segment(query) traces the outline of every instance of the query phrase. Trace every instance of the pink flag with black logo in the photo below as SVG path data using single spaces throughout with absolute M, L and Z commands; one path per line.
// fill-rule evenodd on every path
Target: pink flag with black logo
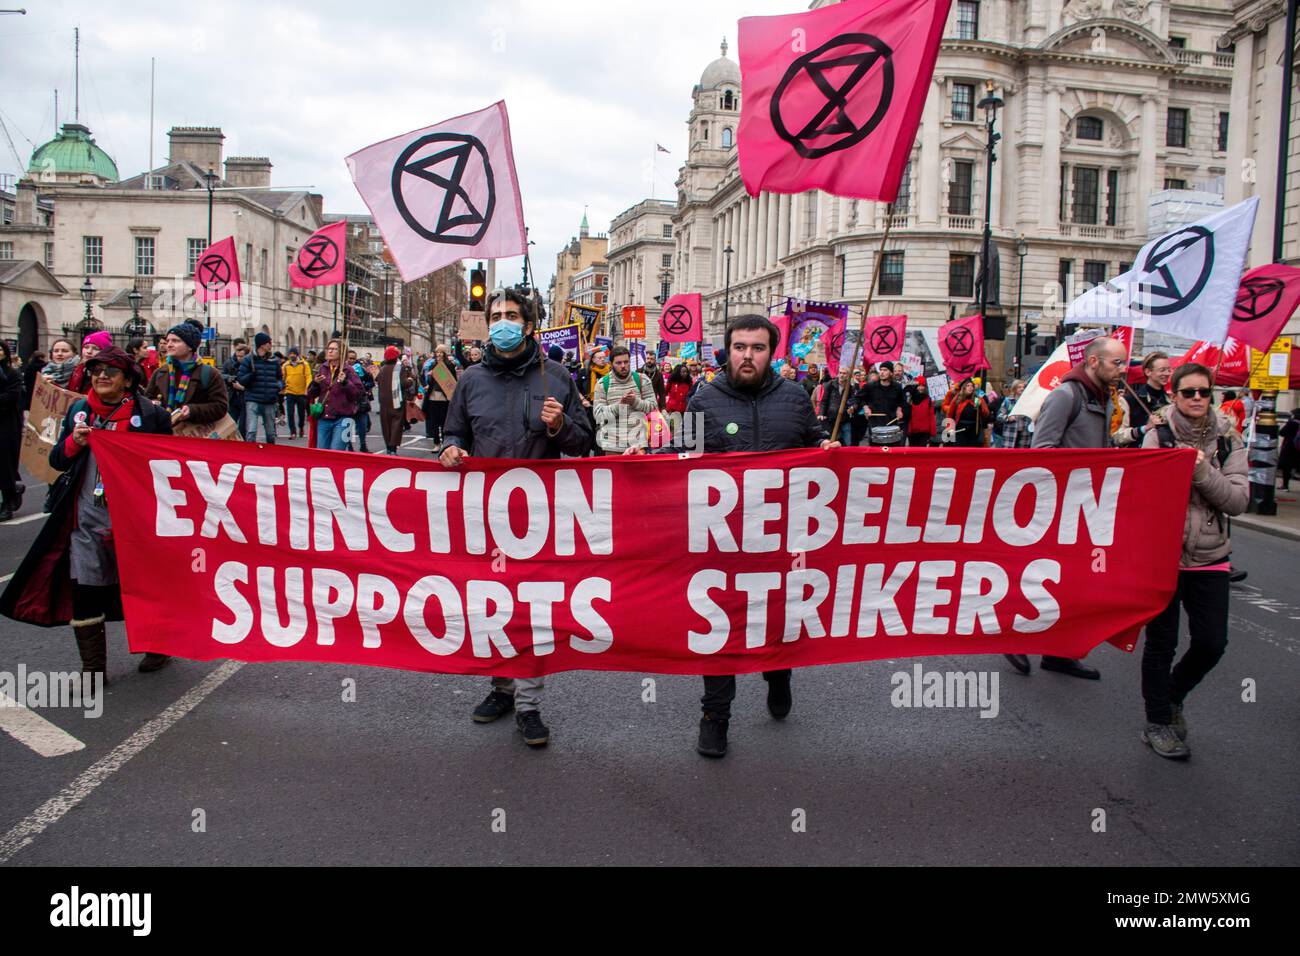
M 847 331 L 847 306 L 836 311 L 836 318 L 826 329 L 822 336 L 822 341 L 826 367 L 832 376 L 838 375 L 841 361 L 852 361 L 852 348 L 845 350 Z
M 1268 351 L 1300 304 L 1300 269 L 1280 264 L 1269 264 L 1249 271 L 1242 277 L 1228 330 L 1228 336 L 1263 352 Z
M 503 100 L 485 109 L 380 142 L 346 157 L 355 186 L 375 219 L 404 281 L 408 283 L 464 258 L 496 259 L 525 254 L 527 240 L 506 108 Z
M 697 343 L 703 338 L 702 325 L 702 295 L 698 293 L 692 294 L 681 294 L 671 297 L 665 305 L 660 317 L 660 328 L 661 340 L 670 343 Z
M 341 221 L 323 227 L 315 232 L 304 242 L 295 259 L 288 267 L 292 288 L 310 289 L 319 286 L 340 284 L 345 281 L 346 253 L 346 221 Z
M 738 132 L 739 164 L 745 187 L 752 196 L 762 192 L 795 193 L 818 188 L 838 196 L 891 202 L 895 200 L 931 84 L 936 59 L 951 0 L 847 0 L 815 10 L 777 16 L 743 18 L 739 24 L 739 53 L 744 97 Z
M 229 298 L 238 298 L 241 293 L 240 276 L 233 237 L 228 237 L 210 246 L 200 255 L 195 268 L 195 298 L 202 303 Z
M 894 315 L 869 318 L 866 323 L 862 347 L 863 365 L 870 365 L 885 361 L 896 362 L 902 358 L 907 319 L 907 315 Z
M 975 315 L 945 323 L 938 331 L 939 348 L 946 373 L 954 384 L 975 375 L 981 370 L 990 368 L 984 350 L 983 316 Z

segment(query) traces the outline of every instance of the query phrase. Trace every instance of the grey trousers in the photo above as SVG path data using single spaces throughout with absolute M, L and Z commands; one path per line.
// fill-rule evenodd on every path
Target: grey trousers
M 542 699 L 542 693 L 545 682 L 545 677 L 531 678 L 520 678 L 492 677 L 491 682 L 494 691 L 512 695 L 515 700 L 516 711 L 522 713 L 538 710 Z

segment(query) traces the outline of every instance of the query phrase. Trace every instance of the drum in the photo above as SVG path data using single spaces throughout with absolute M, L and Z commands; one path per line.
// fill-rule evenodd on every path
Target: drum
M 870 439 L 872 445 L 883 445 L 888 446 L 905 444 L 905 436 L 901 427 L 896 425 L 874 427 L 870 429 Z

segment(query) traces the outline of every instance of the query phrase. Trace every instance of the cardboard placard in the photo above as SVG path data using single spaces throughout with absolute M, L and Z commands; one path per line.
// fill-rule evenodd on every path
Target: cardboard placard
M 484 341 L 488 339 L 488 326 L 486 312 L 467 310 L 462 310 L 460 317 L 458 336 L 461 341 Z
M 456 378 L 452 371 L 442 362 L 436 362 L 430 372 L 431 376 L 444 393 L 448 400 L 453 396 L 456 385 Z
M 49 466 L 48 457 L 57 439 L 68 410 L 81 396 L 76 393 L 57 386 L 38 373 L 35 380 L 31 409 L 23 430 L 20 455 L 21 464 L 35 477 L 47 483 L 52 483 L 60 473 Z

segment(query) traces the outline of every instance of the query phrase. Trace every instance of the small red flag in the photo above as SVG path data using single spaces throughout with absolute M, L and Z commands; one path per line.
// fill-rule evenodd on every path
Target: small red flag
M 698 293 L 675 295 L 666 303 L 660 317 L 660 331 L 662 340 L 671 343 L 698 342 L 702 339 L 702 295 Z
M 233 236 L 219 241 L 205 250 L 199 258 L 195 270 L 195 298 L 203 303 L 228 298 L 238 298 L 241 294 L 241 283 Z
M 319 286 L 340 284 L 345 281 L 346 255 L 346 221 L 341 221 L 323 227 L 315 232 L 303 243 L 294 262 L 288 266 L 292 288 L 310 289 Z
M 895 362 L 900 360 L 903 354 L 907 315 L 895 315 L 869 318 L 866 323 L 862 348 L 862 362 L 864 366 L 886 361 Z
M 947 375 L 954 384 L 977 374 L 980 370 L 990 368 L 984 350 L 983 316 L 975 315 L 945 323 L 938 331 L 940 353 Z
M 1300 269 L 1278 264 L 1270 264 L 1249 271 L 1242 278 L 1228 330 L 1228 336 L 1263 352 L 1267 352 L 1279 336 L 1284 326 L 1300 305 Z

